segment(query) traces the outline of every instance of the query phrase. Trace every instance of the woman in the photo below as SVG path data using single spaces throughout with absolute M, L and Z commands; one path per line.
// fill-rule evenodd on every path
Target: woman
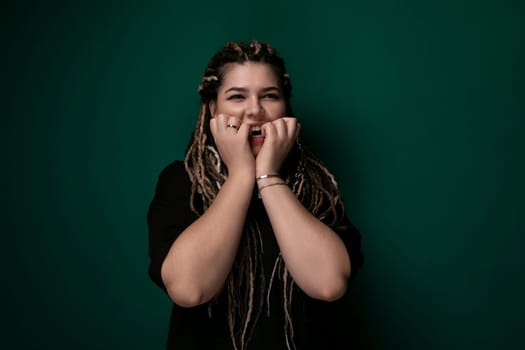
M 254 41 L 249 44 L 229 43 L 212 58 L 205 71 L 199 90 L 201 101 L 200 113 L 183 162 L 175 161 L 161 173 L 148 214 L 151 259 L 149 272 L 153 281 L 164 289 L 174 303 L 168 339 L 168 349 L 312 349 L 333 347 L 342 339 L 332 301 L 340 299 L 346 292 L 349 280 L 361 265 L 360 235 L 344 215 L 343 205 L 334 177 L 318 159 L 304 150 L 298 140 L 300 126 L 293 116 L 290 103 L 291 85 L 283 61 L 270 45 Z

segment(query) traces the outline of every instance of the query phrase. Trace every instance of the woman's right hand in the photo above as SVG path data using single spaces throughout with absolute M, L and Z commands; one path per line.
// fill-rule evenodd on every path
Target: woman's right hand
M 245 174 L 248 172 L 254 176 L 255 172 L 255 159 L 252 152 L 249 141 L 249 136 L 250 128 L 246 123 L 242 123 L 238 117 L 227 116 L 223 114 L 219 114 L 210 120 L 210 128 L 222 160 L 227 165 L 229 176 L 238 172 Z M 231 125 L 238 126 L 233 128 Z

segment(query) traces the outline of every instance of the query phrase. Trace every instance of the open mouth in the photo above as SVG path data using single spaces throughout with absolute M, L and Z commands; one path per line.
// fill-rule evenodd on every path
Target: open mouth
M 252 126 L 251 132 L 251 136 L 253 137 L 257 137 L 262 136 L 262 130 L 261 130 L 260 126 L 254 126 L 253 128 Z

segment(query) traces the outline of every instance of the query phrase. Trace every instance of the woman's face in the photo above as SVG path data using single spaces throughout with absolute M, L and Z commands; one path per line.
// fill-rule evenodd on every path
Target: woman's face
M 256 156 L 260 150 L 264 141 L 264 136 L 256 130 L 263 124 L 285 116 L 286 110 L 286 103 L 276 75 L 270 65 L 263 63 L 247 62 L 243 64 L 231 63 L 225 67 L 222 84 L 218 89 L 216 101 L 210 101 L 210 110 L 213 116 L 223 114 L 229 117 L 234 117 L 239 119 L 238 126 L 242 123 L 247 123 L 251 126 L 253 131 L 250 135 L 250 142 L 253 153 Z

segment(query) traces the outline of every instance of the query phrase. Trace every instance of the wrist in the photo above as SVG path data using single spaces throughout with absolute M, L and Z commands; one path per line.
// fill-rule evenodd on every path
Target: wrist
M 245 183 L 253 185 L 255 183 L 254 178 L 254 170 L 247 168 L 245 169 L 239 169 L 235 171 L 229 172 L 227 179 L 240 184 Z
M 284 180 L 278 175 L 274 177 L 270 177 L 258 180 L 256 182 L 259 189 L 264 186 L 270 184 L 281 182 L 284 182 Z
M 267 172 L 259 174 L 256 178 L 255 178 L 257 186 L 258 186 L 259 190 L 263 187 L 267 185 L 274 184 L 272 183 L 284 182 L 279 173 L 277 172 Z
M 271 178 L 280 178 L 280 174 L 277 172 L 270 172 L 266 173 L 261 173 L 261 174 L 256 176 L 256 180 L 257 182 Z
M 257 182 L 258 190 L 258 197 L 262 199 L 261 195 L 262 191 L 268 188 L 272 187 L 276 187 L 287 186 L 286 182 L 284 181 L 279 177 L 274 177 L 267 179 L 261 180 Z

